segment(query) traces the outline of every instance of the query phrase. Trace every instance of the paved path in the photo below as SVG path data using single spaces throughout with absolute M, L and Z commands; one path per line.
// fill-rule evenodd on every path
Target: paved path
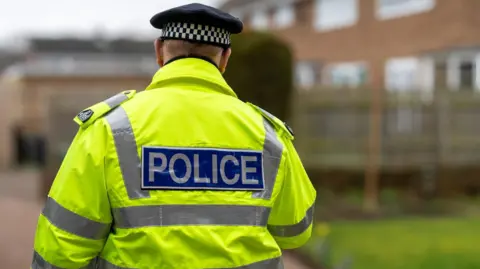
M 28 269 L 31 263 L 34 234 L 38 217 L 41 210 L 41 206 L 37 201 L 37 190 L 38 176 L 34 173 L 30 172 L 14 173 L 0 173 L 0 217 L 1 221 L 0 230 L 0 269 Z M 303 266 L 288 254 L 285 254 L 285 269 L 310 269 Z
M 41 210 L 41 206 L 35 201 L 37 196 L 36 189 L 37 178 L 35 173 L 26 172 L 20 173 L 0 173 L 0 214 L 1 218 L 0 233 L 0 268 L 5 269 L 25 269 L 30 267 L 32 252 L 34 233 L 38 216 Z

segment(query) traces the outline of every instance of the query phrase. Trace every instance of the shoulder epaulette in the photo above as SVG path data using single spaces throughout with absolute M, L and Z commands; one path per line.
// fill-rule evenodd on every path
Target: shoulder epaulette
M 294 136 L 294 132 L 293 132 L 292 128 L 272 114 L 265 110 L 251 103 L 246 102 L 248 103 L 247 104 L 254 108 L 257 111 L 262 114 L 262 116 L 266 119 L 274 126 L 277 131 L 281 131 L 283 135 L 287 136 L 288 138 L 293 140 Z
M 124 91 L 117 94 L 105 100 L 83 110 L 74 118 L 74 121 L 83 128 L 86 128 L 110 111 L 131 99 L 135 96 L 136 92 L 135 90 L 127 90 L 129 91 Z

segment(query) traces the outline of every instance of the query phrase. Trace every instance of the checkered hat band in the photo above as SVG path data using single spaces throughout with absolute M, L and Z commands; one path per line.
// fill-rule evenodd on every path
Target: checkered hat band
M 215 27 L 196 24 L 190 23 L 170 23 L 163 26 L 161 38 L 168 38 L 186 40 L 191 41 L 204 42 L 221 45 L 230 45 L 230 34 L 227 30 Z

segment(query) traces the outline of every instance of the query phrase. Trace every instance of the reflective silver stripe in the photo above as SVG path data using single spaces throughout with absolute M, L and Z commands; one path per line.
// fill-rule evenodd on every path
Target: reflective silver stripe
M 265 181 L 265 190 L 258 192 L 254 192 L 252 198 L 259 198 L 268 200 L 271 198 L 282 156 L 283 148 L 283 144 L 279 140 L 275 131 L 272 125 L 268 120 L 264 118 L 263 121 L 266 134 L 263 149 L 263 165 Z
M 231 268 L 233 267 L 225 268 L 214 268 L 217 269 L 284 269 L 284 267 L 283 262 L 281 257 L 277 258 L 276 258 L 265 260 L 266 261 L 257 262 L 252 264 L 239 267 L 237 267 Z M 98 261 L 96 269 L 134 269 L 136 268 L 132 268 L 120 267 L 115 265 L 105 260 L 106 259 L 99 258 Z
M 312 205 L 307 211 L 305 216 L 299 223 L 292 225 L 268 225 L 268 229 L 273 236 L 284 237 L 290 237 L 297 236 L 301 234 L 307 230 L 312 223 L 313 222 L 314 214 L 314 205 Z
M 31 265 L 31 269 L 63 269 L 65 268 L 55 266 L 46 261 L 44 258 L 35 251 L 34 251 L 32 264 Z M 94 259 L 90 264 L 84 267 L 78 268 L 81 269 L 96 269 L 95 262 L 96 264 L 96 259 Z
M 225 205 L 162 205 L 160 206 L 138 206 L 122 208 L 114 208 L 112 211 L 114 218 L 115 228 L 134 228 L 154 226 L 168 226 L 207 225 L 224 225 L 247 226 L 266 226 L 271 209 L 267 207 L 253 206 Z
M 65 231 L 85 238 L 92 239 L 103 239 L 107 237 L 109 233 L 111 224 L 104 223 L 98 222 L 88 219 L 73 212 L 65 208 L 58 203 L 50 197 L 48 197 L 47 201 L 42 213 L 53 225 L 60 229 Z
M 51 264 L 46 261 L 35 251 L 34 250 L 32 265 L 31 264 L 31 269 L 63 269 L 60 267 L 58 267 Z
M 124 102 L 124 101 L 128 100 L 128 95 L 127 97 L 126 93 L 120 93 L 116 95 L 115 95 L 104 101 L 109 107 L 113 109 L 114 108 L 118 106 Z
M 105 117 L 110 126 L 112 131 L 118 157 L 120 167 L 127 193 L 130 199 L 150 198 L 150 195 L 148 191 L 141 190 L 141 164 L 137 149 L 137 145 L 133 130 L 128 116 L 123 108 L 120 106 L 113 110 Z

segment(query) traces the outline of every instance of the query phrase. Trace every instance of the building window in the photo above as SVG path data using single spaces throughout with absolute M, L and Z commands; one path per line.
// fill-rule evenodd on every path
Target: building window
M 319 80 L 319 73 L 318 71 L 319 69 L 317 64 L 313 62 L 300 62 L 296 64 L 295 73 L 295 78 L 297 87 L 309 89 L 317 84 Z
M 473 61 L 464 61 L 460 63 L 460 77 L 459 82 L 460 90 L 465 90 L 470 91 L 474 89 L 475 87 L 475 82 L 474 77 L 475 69 Z
M 368 79 L 368 72 L 367 68 L 365 64 L 360 62 L 355 62 L 353 63 L 342 63 L 330 65 L 326 68 L 326 75 L 324 83 L 328 85 L 342 87 L 358 87 L 366 84 Z
M 317 30 L 323 31 L 346 27 L 354 25 L 358 19 L 358 0 L 316 0 L 315 11 L 315 16 L 314 23 Z
M 385 86 L 387 90 L 394 91 L 411 91 L 417 89 L 418 87 L 416 79 L 416 75 L 419 71 L 419 60 L 414 57 L 407 57 L 403 58 L 394 58 L 390 59 L 386 62 L 385 71 Z
M 448 85 L 451 90 L 461 90 L 466 91 L 478 90 L 477 85 L 478 81 L 476 64 L 478 64 L 475 53 L 465 53 L 457 52 L 451 54 L 447 59 Z
M 436 0 L 377 0 L 377 18 L 382 19 L 390 19 L 405 16 L 426 12 L 434 8 Z
M 280 7 L 279 7 L 275 10 L 274 17 L 274 21 L 275 27 L 280 28 L 285 28 L 290 26 L 294 23 L 295 19 L 295 11 L 292 5 L 284 5 Z
M 257 9 L 253 12 L 252 17 L 251 24 L 254 29 L 259 30 L 264 30 L 268 28 L 269 21 L 268 14 L 265 9 Z

